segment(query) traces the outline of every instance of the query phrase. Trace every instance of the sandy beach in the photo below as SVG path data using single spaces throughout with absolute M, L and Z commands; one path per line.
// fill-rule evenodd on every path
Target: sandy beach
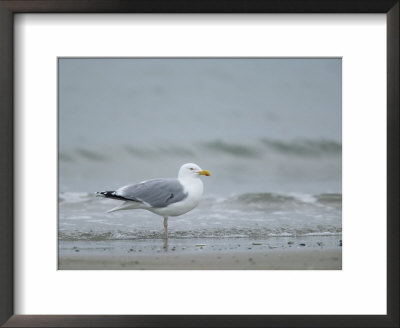
M 60 245 L 59 270 L 141 270 L 145 269 L 150 270 L 342 270 L 342 260 L 341 236 L 311 236 L 299 238 L 288 237 L 270 238 L 263 240 L 254 240 L 242 238 L 231 238 L 192 240 L 170 240 L 168 245 L 165 249 L 163 240 L 155 239 L 137 241 L 79 242 L 65 242 Z

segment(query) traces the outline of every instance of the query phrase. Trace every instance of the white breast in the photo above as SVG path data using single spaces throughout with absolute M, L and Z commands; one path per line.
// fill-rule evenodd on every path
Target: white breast
M 190 178 L 183 180 L 179 181 L 184 185 L 185 191 L 188 195 L 183 201 L 171 204 L 164 208 L 151 209 L 151 211 L 159 215 L 166 216 L 178 216 L 188 212 L 197 206 L 200 200 L 203 193 L 203 183 L 200 178 L 194 177 L 195 178 Z

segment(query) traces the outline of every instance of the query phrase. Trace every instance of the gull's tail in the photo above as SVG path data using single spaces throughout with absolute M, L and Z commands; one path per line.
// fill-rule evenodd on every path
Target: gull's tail
M 121 210 L 136 209 L 140 208 L 140 203 L 135 202 L 131 201 L 126 201 L 124 202 L 118 206 L 107 211 L 107 213 L 110 213 Z
M 117 195 L 115 191 L 104 191 L 100 192 L 95 192 L 96 196 L 101 197 L 119 200 L 125 201 L 124 202 L 116 207 L 111 209 L 107 211 L 107 213 L 111 213 L 116 211 L 130 209 L 135 209 L 140 208 L 140 203 L 136 202 L 137 201 L 128 200 L 125 198 L 121 196 Z

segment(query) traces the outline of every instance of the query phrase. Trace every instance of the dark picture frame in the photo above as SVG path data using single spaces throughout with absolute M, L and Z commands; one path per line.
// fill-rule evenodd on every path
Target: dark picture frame
M 92 0 L 85 1 L 69 0 L 29 0 L 25 1 L 13 0 L 0 0 L 0 195 L 0 324 L 6 327 L 132 327 L 155 326 L 194 327 L 203 326 L 294 327 L 399 327 L 399 168 L 399 27 L 399 17 L 400 5 L 398 0 L 231 0 L 227 1 L 207 0 Z M 385 13 L 387 18 L 387 315 L 280 315 L 228 316 L 218 315 L 208 316 L 150 315 L 146 316 L 140 315 L 14 315 L 14 300 L 13 293 L 14 275 L 13 264 L 14 178 L 14 151 L 13 68 L 13 40 L 14 16 L 18 13 Z

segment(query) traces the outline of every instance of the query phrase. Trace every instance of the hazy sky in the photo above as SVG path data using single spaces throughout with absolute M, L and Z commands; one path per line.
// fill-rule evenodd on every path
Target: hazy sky
M 59 124 L 60 146 L 73 147 L 78 144 L 92 145 L 99 144 L 134 143 L 149 144 L 161 142 L 178 143 L 189 143 L 193 141 L 220 140 L 239 142 L 248 142 L 262 138 L 278 140 L 309 139 L 323 139 L 341 141 L 341 59 L 59 59 Z

